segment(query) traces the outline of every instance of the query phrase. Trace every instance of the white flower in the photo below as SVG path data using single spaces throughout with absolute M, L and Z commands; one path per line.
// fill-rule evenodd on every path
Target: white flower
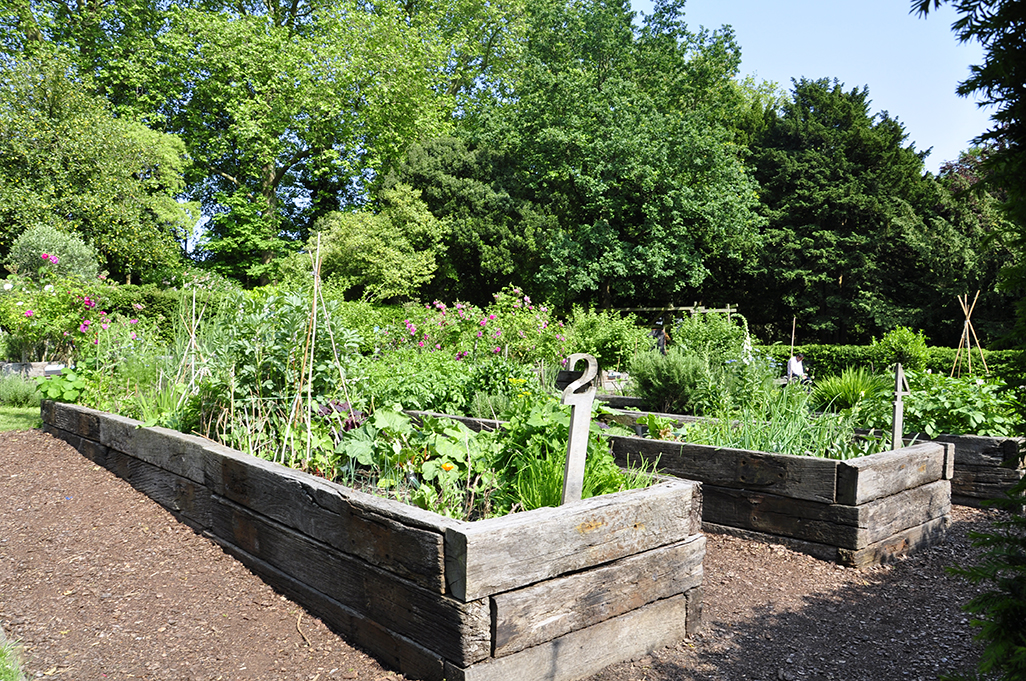
M 53 285 L 51 284 L 49 284 L 44 287 L 44 291 L 46 291 L 48 292 L 53 290 Z
M 13 284 L 9 282 L 8 282 L 3 285 L 4 290 L 9 291 L 13 289 Z
M 24 304 L 22 301 L 18 301 L 17 300 L 16 305 L 20 306 Z

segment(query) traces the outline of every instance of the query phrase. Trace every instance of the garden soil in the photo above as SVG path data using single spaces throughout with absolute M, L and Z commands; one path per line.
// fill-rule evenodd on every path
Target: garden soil
M 27 677 L 71 680 L 120 679 L 228 680 L 281 679 L 316 681 L 347 679 L 404 679 L 334 634 L 322 622 L 270 588 L 232 558 L 115 476 L 90 462 L 66 444 L 38 431 L 0 433 L 0 626 L 23 644 Z M 779 546 L 710 534 L 705 569 L 705 631 L 677 645 L 603 670 L 592 681 L 735 679 L 771 681 L 804 679 L 873 680 L 935 679 L 939 673 L 972 667 L 981 652 L 961 606 L 978 590 L 944 569 L 977 559 L 968 532 L 984 530 L 999 513 L 956 507 L 947 541 L 892 565 L 866 570 L 840 568 Z

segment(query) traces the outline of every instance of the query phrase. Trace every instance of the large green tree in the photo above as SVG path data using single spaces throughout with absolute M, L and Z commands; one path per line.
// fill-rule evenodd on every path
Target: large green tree
M 950 236 L 956 232 L 939 215 L 934 225 L 926 225 L 934 204 L 940 202 L 939 190 L 923 175 L 923 154 L 907 144 L 903 125 L 886 114 L 870 114 L 868 88 L 848 90 L 836 81 L 803 79 L 795 83 L 792 95 L 779 111 L 769 111 L 764 130 L 755 136 L 753 157 L 762 191 L 763 209 L 768 220 L 762 254 L 741 295 L 749 302 L 750 320 L 767 326 L 772 334 L 782 338 L 796 316 L 805 339 L 832 342 L 859 342 L 899 324 L 915 323 L 924 313 L 924 307 L 936 297 L 937 286 L 922 271 L 944 267 L 944 249 L 957 247 L 937 237 L 942 226 Z
M 737 256 L 755 235 L 755 184 L 744 168 L 741 149 L 723 118 L 743 105 L 743 96 L 733 79 L 740 61 L 731 34 L 691 34 L 682 23 L 682 4 L 660 2 L 644 27 L 638 27 L 625 0 L 537 0 L 529 5 L 527 43 L 517 71 L 504 87 L 483 92 L 462 113 L 458 135 L 464 145 L 434 143 L 420 159 L 410 159 L 400 179 L 419 187 L 431 209 L 488 238 L 467 240 L 468 258 L 452 269 L 472 281 L 515 282 L 560 303 L 591 302 L 608 306 L 670 301 L 688 287 L 699 284 L 707 274 L 706 260 L 718 254 Z
M 976 138 L 975 142 L 991 145 L 982 167 L 986 178 L 979 188 L 1004 197 L 1003 206 L 1009 221 L 999 234 L 1012 254 L 1002 272 L 1003 288 L 1017 299 L 1017 333 L 1011 338 L 1017 345 L 1026 345 L 1026 215 L 1026 116 L 1026 4 L 1017 0 L 951 0 L 950 4 L 960 15 L 952 27 L 961 42 L 978 41 L 985 50 L 983 63 L 970 66 L 970 77 L 958 85 L 957 92 L 962 96 L 977 95 L 981 105 L 993 107 L 993 127 Z M 942 4 L 945 0 L 913 0 L 912 9 L 924 15 Z
M 162 273 L 163 269 L 178 262 L 186 235 L 198 217 L 198 207 L 175 200 L 184 187 L 182 174 L 188 163 L 184 146 L 178 138 L 149 129 L 142 124 L 116 117 L 105 100 L 92 95 L 88 77 L 79 78 L 70 62 L 57 58 L 33 58 L 0 67 L 0 254 L 6 254 L 14 240 L 29 227 L 43 224 L 78 234 L 98 250 L 107 268 L 120 279 Z

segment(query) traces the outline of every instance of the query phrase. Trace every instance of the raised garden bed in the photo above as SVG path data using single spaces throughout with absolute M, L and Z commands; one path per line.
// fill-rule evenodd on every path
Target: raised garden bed
M 955 445 L 954 472 L 951 482 L 953 503 L 966 506 L 981 507 L 984 500 L 1002 498 L 1006 492 L 1026 475 L 1024 456 L 1022 449 L 1023 438 L 1000 438 L 971 435 L 937 435 L 932 440 Z M 925 434 L 918 438 L 926 439 Z
M 780 541 L 797 550 L 845 565 L 863 567 L 893 560 L 915 548 L 939 541 L 950 524 L 953 445 L 928 442 L 845 461 L 695 445 L 633 437 L 610 437 L 618 464 L 658 463 L 660 472 L 703 482 L 704 529 Z
M 819 558 L 851 566 L 864 567 L 890 561 L 916 548 L 940 541 L 950 524 L 954 445 L 927 441 L 897 450 L 843 461 L 807 456 L 794 456 L 632 437 L 610 436 L 614 454 L 620 466 L 656 465 L 660 473 L 703 482 L 703 529 L 777 542 Z M 463 418 L 459 420 L 476 430 L 497 428 L 498 421 Z M 612 420 L 626 426 L 633 425 L 638 412 L 629 412 Z M 682 423 L 697 420 L 693 417 L 658 414 Z
M 674 479 L 646 488 L 483 521 L 464 522 L 372 496 L 195 437 L 160 428 L 140 428 L 137 421 L 67 404 L 43 402 L 43 428 L 129 482 L 313 612 L 348 639 L 412 678 L 481 681 L 519 678 L 569 680 L 585 677 L 612 663 L 635 657 L 680 640 L 699 626 L 705 540 L 701 532 L 701 497 L 698 483 Z
M 1002 438 L 973 435 L 938 435 L 932 438 L 923 433 L 906 437 L 918 442 L 933 441 L 955 445 L 954 470 L 951 479 L 951 500 L 953 504 L 981 507 L 983 501 L 1000 497 L 1026 475 L 1026 455 L 1022 451 L 1023 438 Z M 640 411 L 622 411 L 617 415 L 610 417 L 610 421 L 628 427 L 634 426 L 638 418 L 650 412 Z M 678 425 L 698 421 L 699 417 L 651 412 L 659 417 L 668 419 Z

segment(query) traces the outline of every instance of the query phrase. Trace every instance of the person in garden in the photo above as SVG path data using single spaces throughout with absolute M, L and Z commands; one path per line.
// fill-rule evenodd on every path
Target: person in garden
M 804 355 L 799 353 L 791 356 L 788 362 L 787 375 L 786 376 L 788 383 L 797 380 L 802 382 L 807 381 L 807 375 L 804 368 Z
M 655 340 L 651 350 L 657 350 L 664 355 L 666 354 L 666 345 L 671 340 L 663 325 L 661 319 L 648 335 Z

